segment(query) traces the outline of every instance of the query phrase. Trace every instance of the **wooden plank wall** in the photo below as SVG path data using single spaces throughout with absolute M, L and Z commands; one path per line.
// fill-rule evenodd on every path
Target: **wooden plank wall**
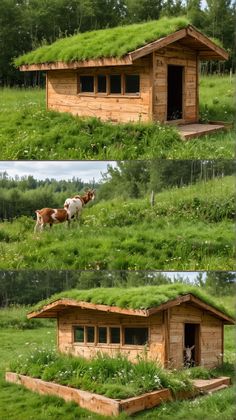
M 65 311 L 59 316 L 58 323 L 59 328 L 58 335 L 58 347 L 61 352 L 69 353 L 75 355 L 80 355 L 86 358 L 90 358 L 95 356 L 98 350 L 110 355 L 115 355 L 120 352 L 126 355 L 133 362 L 137 361 L 137 356 L 144 355 L 153 360 L 159 360 L 163 365 L 164 361 L 164 344 L 162 326 L 162 314 L 156 314 L 149 318 L 123 315 L 112 313 L 103 313 L 99 311 L 76 309 L 70 309 L 72 310 Z M 83 344 L 73 343 L 73 325 L 87 325 L 110 326 L 150 327 L 149 345 L 145 346 L 126 345 L 124 346 L 120 345 L 108 344 L 87 345 Z
M 184 77 L 183 84 L 184 82 L 183 103 L 183 119 L 181 122 L 191 123 L 192 122 L 197 122 L 198 118 L 198 97 L 197 93 L 198 89 L 198 61 L 196 52 L 186 47 L 181 46 L 177 41 L 169 47 L 163 48 L 157 51 L 153 55 L 153 77 L 154 81 L 153 104 L 153 119 L 157 121 L 164 122 L 167 120 L 167 96 L 168 88 L 167 83 L 168 69 L 168 65 L 177 65 L 184 66 Z
M 150 69 L 151 63 L 150 56 L 136 61 L 135 65 L 129 66 L 120 66 L 83 69 L 73 70 L 62 70 L 48 71 L 48 86 L 47 90 L 48 108 L 59 111 L 72 113 L 73 115 L 97 117 L 103 120 L 110 120 L 115 122 L 146 121 L 150 120 Z M 122 74 L 140 74 L 140 96 L 136 97 L 124 95 L 110 95 L 106 96 L 97 94 L 77 94 L 77 74 L 85 75 L 104 74 Z
M 170 321 L 170 342 L 169 359 L 171 367 L 179 368 L 183 366 L 184 331 L 184 323 L 200 323 L 200 347 L 201 355 L 200 353 L 201 365 L 202 365 L 208 368 L 216 366 L 221 362 L 222 358 L 221 353 L 222 355 L 222 321 L 212 316 L 208 313 L 188 303 L 187 303 L 171 308 Z

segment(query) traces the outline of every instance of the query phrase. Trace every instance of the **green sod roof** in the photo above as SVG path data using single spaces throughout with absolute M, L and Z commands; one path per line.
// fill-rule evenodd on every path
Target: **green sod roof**
M 33 51 L 23 55 L 15 59 L 15 65 L 18 66 L 26 64 L 35 64 L 57 62 L 65 62 L 82 61 L 90 59 L 109 58 L 120 58 L 132 51 L 144 46 L 149 43 L 158 39 L 162 38 L 188 26 L 189 22 L 186 17 L 180 17 L 170 18 L 164 17 L 156 21 L 151 21 L 144 23 L 115 27 L 115 28 L 92 31 L 79 34 L 58 40 L 52 44 L 43 46 Z
M 88 290 L 83 290 L 73 289 L 56 294 L 55 294 L 50 298 L 40 302 L 31 309 L 34 311 L 39 311 L 46 305 L 61 299 L 71 299 L 79 301 L 90 302 L 94 304 L 102 304 L 112 306 L 117 306 L 121 308 L 132 309 L 149 309 L 160 305 L 183 295 L 190 294 L 200 299 L 205 303 L 222 312 L 233 319 L 233 313 L 224 307 L 224 305 L 217 303 L 217 301 L 201 289 L 198 287 L 181 284 L 170 284 L 172 285 L 149 286 L 126 288 L 96 288 Z

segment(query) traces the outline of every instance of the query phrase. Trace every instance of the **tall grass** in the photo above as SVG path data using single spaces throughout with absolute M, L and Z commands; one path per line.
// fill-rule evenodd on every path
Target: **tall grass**
M 95 392 L 116 399 L 131 397 L 147 392 L 163 388 L 168 387 L 174 392 L 192 389 L 192 385 L 187 372 L 170 373 L 159 366 L 155 362 L 139 359 L 136 364 L 132 364 L 126 357 L 119 355 L 116 357 L 111 357 L 107 355 L 99 354 L 92 360 L 87 360 L 81 357 L 77 357 L 62 355 L 50 350 L 40 348 L 36 349 L 25 356 L 21 355 L 14 361 L 10 365 L 10 370 L 22 374 L 61 384 Z

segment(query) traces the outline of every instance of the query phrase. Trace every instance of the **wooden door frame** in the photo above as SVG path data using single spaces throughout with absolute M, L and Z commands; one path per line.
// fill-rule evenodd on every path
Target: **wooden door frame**
M 185 338 L 185 325 L 188 324 L 192 324 L 197 326 L 197 328 L 195 328 L 195 339 L 194 337 L 195 345 L 195 364 L 196 366 L 200 366 L 201 364 L 201 323 L 194 321 L 188 320 L 190 321 L 185 321 L 183 324 L 183 351 L 182 349 L 183 357 L 183 366 L 184 364 L 184 356 Z
M 185 72 L 186 74 L 186 63 L 180 64 L 175 64 L 173 59 L 168 59 L 166 65 L 167 65 L 166 78 L 166 115 L 165 119 L 168 124 L 183 124 L 185 121 L 185 106 L 186 90 L 185 81 L 186 77 Z M 182 118 L 180 119 L 172 120 L 168 120 L 168 97 L 169 99 L 168 92 L 169 87 L 168 78 L 168 73 L 169 66 L 182 67 Z

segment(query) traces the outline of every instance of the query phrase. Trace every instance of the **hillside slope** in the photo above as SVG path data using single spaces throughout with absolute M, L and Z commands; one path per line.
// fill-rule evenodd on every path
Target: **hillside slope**
M 233 231 L 234 203 L 234 177 L 225 177 L 183 188 L 166 190 L 156 196 L 156 204 L 150 208 L 149 198 L 123 201 L 120 197 L 110 201 L 94 202 L 93 206 L 84 209 L 80 223 L 73 223 L 71 229 L 67 228 L 66 224 L 53 226 L 52 230 L 46 229 L 42 234 L 33 234 L 34 222 L 31 218 L 23 216 L 12 223 L 7 222 L 0 224 L 0 269 L 24 268 L 39 269 L 157 269 L 190 270 L 200 269 L 209 270 L 229 270 L 234 268 L 233 249 L 234 235 Z

